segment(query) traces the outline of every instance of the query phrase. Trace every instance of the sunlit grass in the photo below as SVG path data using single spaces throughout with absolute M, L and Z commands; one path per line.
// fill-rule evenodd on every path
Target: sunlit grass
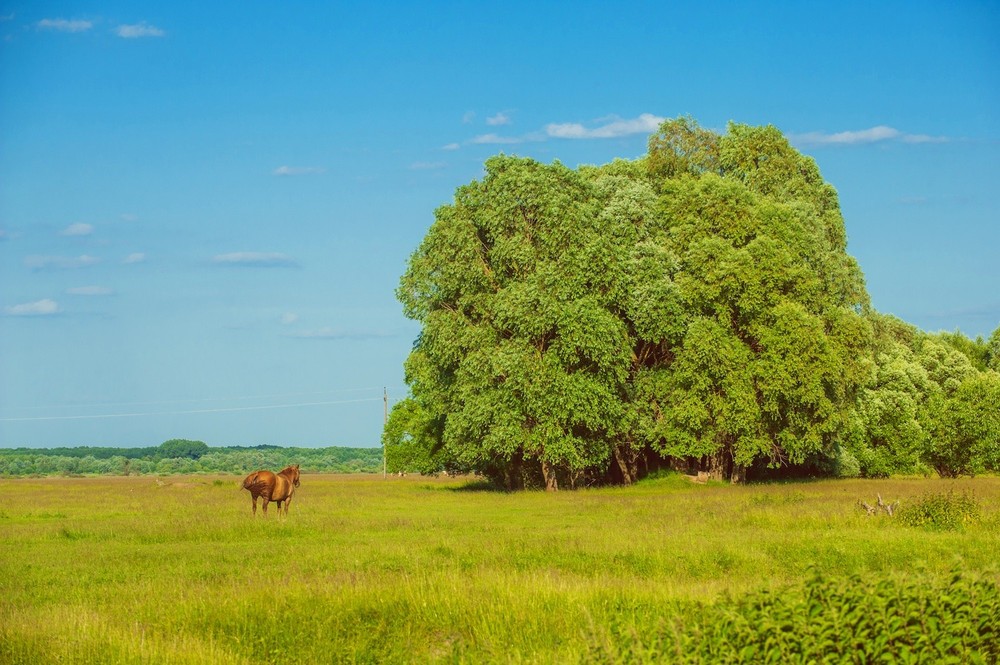
M 29 479 L 0 481 L 5 500 L 0 516 L 0 662 L 278 662 L 293 657 L 303 662 L 543 661 L 576 662 L 584 656 L 596 628 L 654 614 L 677 614 L 687 604 L 797 582 L 815 567 L 834 575 L 891 576 L 918 570 L 943 574 L 955 568 L 994 575 L 1000 536 L 1000 478 L 945 481 L 935 479 L 849 480 L 749 486 L 695 485 L 674 475 L 625 488 L 507 494 L 483 490 L 466 480 L 305 474 L 286 517 L 251 518 L 249 497 L 232 477 Z M 959 531 L 935 531 L 906 527 L 885 516 L 867 517 L 858 500 L 912 501 L 927 491 L 970 491 L 983 507 L 981 522 Z

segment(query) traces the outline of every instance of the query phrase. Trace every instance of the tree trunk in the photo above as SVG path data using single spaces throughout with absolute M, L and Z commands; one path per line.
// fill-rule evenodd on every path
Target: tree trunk
M 550 465 L 544 460 L 541 461 L 543 476 L 545 480 L 546 491 L 558 491 L 558 483 L 554 467 Z
M 622 474 L 624 485 L 630 485 L 638 479 L 638 470 L 639 452 L 632 448 L 631 443 L 627 443 L 622 445 L 614 445 L 613 450 L 614 457 Z
M 522 469 L 523 453 L 519 450 L 514 453 L 511 459 L 508 468 L 506 479 L 506 483 L 508 491 L 515 491 L 523 489 L 523 478 Z
M 745 483 L 747 467 L 736 464 L 731 449 L 727 446 L 711 455 L 706 456 L 703 460 L 702 466 L 713 480 L 728 480 L 734 484 Z
M 613 449 L 614 458 L 618 465 L 622 475 L 624 485 L 631 485 L 633 481 L 633 477 L 629 470 L 629 466 L 624 458 L 619 446 L 615 445 Z
M 742 484 L 746 482 L 747 467 L 742 465 L 738 465 L 734 463 L 732 467 L 731 480 L 732 484 Z
M 727 473 L 725 455 L 724 451 L 719 451 L 711 455 L 706 456 L 704 466 L 710 478 L 714 480 L 722 480 L 726 477 Z

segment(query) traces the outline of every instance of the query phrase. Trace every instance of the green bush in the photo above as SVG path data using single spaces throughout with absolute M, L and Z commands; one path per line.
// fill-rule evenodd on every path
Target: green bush
M 726 597 L 715 603 L 679 607 L 668 616 L 652 617 L 643 613 L 617 615 L 607 628 L 593 629 L 586 661 L 605 663 L 659 662 L 694 663 L 810 663 L 929 662 L 1000 663 L 1000 588 L 994 580 L 956 572 L 946 577 L 915 576 L 905 580 L 826 577 L 817 572 L 802 584 L 773 591 L 762 591 L 738 598 Z
M 943 530 L 957 530 L 968 524 L 979 521 L 981 514 L 980 506 L 972 494 L 957 494 L 950 489 L 947 493 L 931 493 L 922 495 L 914 504 L 901 507 L 897 517 L 904 525 Z
M 861 466 L 857 457 L 848 450 L 838 450 L 833 468 L 833 476 L 843 478 L 855 478 L 861 476 Z

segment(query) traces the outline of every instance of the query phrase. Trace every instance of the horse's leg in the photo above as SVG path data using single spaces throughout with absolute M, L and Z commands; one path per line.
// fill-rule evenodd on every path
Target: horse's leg
M 284 508 L 284 512 L 285 516 L 287 516 L 292 497 L 290 495 L 286 500 Z
M 253 513 L 254 517 L 256 515 L 257 507 L 257 502 L 258 496 L 252 494 L 252 503 Z
M 282 515 L 282 506 L 283 500 L 278 500 L 276 501 L 277 507 L 277 513 L 279 517 Z
M 267 516 L 268 506 L 270 499 L 269 495 L 263 494 L 261 496 L 263 503 L 262 508 L 263 506 L 263 515 Z

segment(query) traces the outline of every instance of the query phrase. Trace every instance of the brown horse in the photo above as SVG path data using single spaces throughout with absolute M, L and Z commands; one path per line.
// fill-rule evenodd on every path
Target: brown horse
M 299 464 L 287 467 L 276 474 L 266 470 L 259 470 L 247 476 L 243 482 L 242 488 L 250 491 L 252 499 L 253 514 L 256 514 L 258 496 L 263 499 L 263 514 L 267 514 L 268 504 L 271 500 L 277 502 L 278 514 L 282 514 L 282 506 L 284 502 L 284 513 L 287 517 L 288 510 L 294 491 L 300 484 Z

